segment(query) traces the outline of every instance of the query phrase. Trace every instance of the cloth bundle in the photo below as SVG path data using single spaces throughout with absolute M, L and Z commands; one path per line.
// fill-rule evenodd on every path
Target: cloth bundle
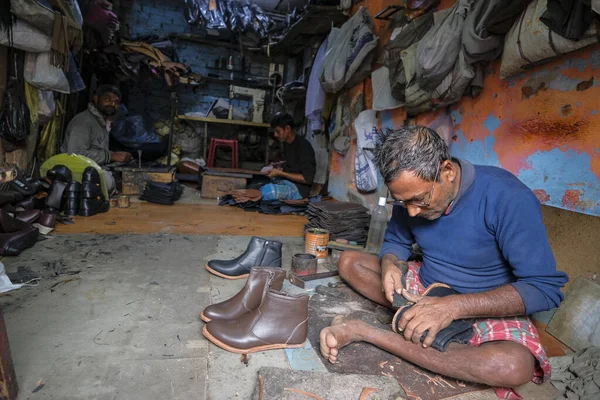
M 370 220 L 369 210 L 361 205 L 345 202 L 315 202 L 308 205 L 307 215 L 310 222 L 306 225 L 304 229 L 315 228 L 327 229 L 330 233 L 330 240 L 335 240 L 339 238 L 345 239 L 349 241 L 354 241 L 361 244 L 366 242 Z
M 150 181 L 146 183 L 143 194 L 139 198 L 152 203 L 166 205 L 173 205 L 175 201 L 179 200 L 183 192 L 184 188 L 182 185 L 177 182 L 167 183 L 159 183 Z

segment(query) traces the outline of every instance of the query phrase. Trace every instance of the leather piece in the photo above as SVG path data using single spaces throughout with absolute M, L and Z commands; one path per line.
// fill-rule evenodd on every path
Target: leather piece
M 454 320 L 450 325 L 439 332 L 433 342 L 431 347 L 441 352 L 445 351 L 450 343 L 454 342 L 462 344 L 468 343 L 475 333 L 472 324 L 469 320 Z M 392 328 L 394 332 L 401 334 L 398 329 L 398 325 L 403 314 L 415 304 L 407 301 L 401 294 L 394 293 L 394 297 L 393 306 L 400 305 L 400 306 L 393 318 L 392 324 Z M 446 284 L 440 283 L 432 283 L 423 294 L 422 296 L 443 297 L 459 293 Z M 421 343 L 425 340 L 428 331 L 425 331 L 420 339 Z M 403 275 L 403 286 L 405 286 L 405 278 Z
M 205 308 L 201 315 L 201 319 L 207 322 L 211 320 L 227 320 L 236 319 L 249 312 L 258 308 L 262 302 L 268 290 L 281 291 L 286 275 L 286 272 L 281 268 L 259 267 L 261 268 L 253 267 L 244 287 L 233 297 L 221 303 L 211 305 Z
M 37 220 L 42 213 L 42 210 L 33 209 L 32 210 L 28 210 L 16 213 L 15 217 L 19 220 L 24 222 L 29 225 L 30 225 Z
M 36 243 L 38 235 L 38 230 L 24 222 L 12 217 L 0 209 L 0 255 L 5 256 L 15 256 L 19 254 L 24 250 L 32 246 Z
M 278 241 L 268 240 L 257 237 L 252 237 L 248 246 L 242 255 L 232 260 L 210 260 L 207 265 L 207 270 L 216 275 L 224 277 L 246 277 L 250 272 L 251 268 L 255 266 L 264 267 L 272 267 L 281 268 L 281 263 L 282 255 L 281 251 L 282 247 L 282 243 Z
M 230 320 L 214 320 L 207 323 L 203 330 L 204 336 L 218 346 L 228 351 L 239 353 L 249 353 L 273 349 L 302 347 L 306 341 L 308 324 L 308 303 L 309 297 L 305 294 L 294 296 L 270 290 L 266 294 L 262 303 L 258 308 L 236 319 Z

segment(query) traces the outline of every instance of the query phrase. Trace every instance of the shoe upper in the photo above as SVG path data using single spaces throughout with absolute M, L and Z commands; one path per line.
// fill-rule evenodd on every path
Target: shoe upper
M 203 312 L 204 316 L 212 320 L 221 319 L 235 319 L 245 314 L 258 308 L 262 302 L 265 295 L 269 289 L 278 291 L 282 288 L 286 273 L 283 269 L 279 268 L 259 267 L 261 268 L 253 267 L 246 283 L 242 290 L 234 296 L 226 301 L 208 306 Z

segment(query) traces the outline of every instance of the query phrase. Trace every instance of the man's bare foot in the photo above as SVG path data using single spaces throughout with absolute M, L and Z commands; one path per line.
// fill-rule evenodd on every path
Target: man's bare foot
M 343 347 L 355 341 L 362 341 L 364 328 L 368 326 L 363 322 L 359 320 L 348 320 L 342 316 L 336 316 L 333 320 L 331 326 L 324 328 L 320 333 L 320 350 L 322 355 L 332 363 L 336 363 L 339 350 Z

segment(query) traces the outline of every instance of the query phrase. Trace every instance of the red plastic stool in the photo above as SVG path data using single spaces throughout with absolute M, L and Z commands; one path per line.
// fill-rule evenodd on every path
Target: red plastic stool
M 216 151 L 217 147 L 221 146 L 226 147 L 230 147 L 232 151 L 232 168 L 238 168 L 238 140 L 232 140 L 218 139 L 212 138 L 210 143 L 210 147 L 208 159 L 208 167 L 214 167 Z

